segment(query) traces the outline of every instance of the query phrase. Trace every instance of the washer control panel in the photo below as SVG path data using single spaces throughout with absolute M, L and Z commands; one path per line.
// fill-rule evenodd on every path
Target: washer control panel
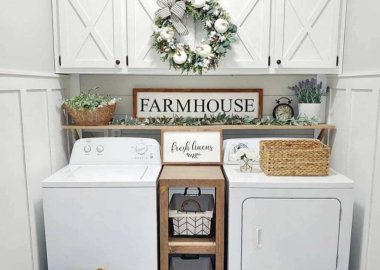
M 86 145 L 85 147 L 84 145 L 84 152 L 86 153 L 90 153 L 92 149 L 90 145 Z
M 145 152 L 146 154 L 149 148 L 148 145 L 142 142 L 140 142 L 136 144 L 134 148 L 137 154 L 141 156 L 145 154 Z
M 104 150 L 104 146 L 103 145 L 99 145 L 96 147 L 96 151 L 99 153 L 102 153 Z
M 88 139 L 82 139 L 77 141 L 74 146 L 70 160 L 70 164 L 76 164 L 80 165 L 89 164 L 161 164 L 160 153 L 160 147 L 157 141 L 153 139 L 141 138 L 90 138 Z

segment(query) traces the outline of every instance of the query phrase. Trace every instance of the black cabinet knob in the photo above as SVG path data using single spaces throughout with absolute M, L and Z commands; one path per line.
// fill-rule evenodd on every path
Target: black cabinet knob
M 279 66 L 282 62 L 279 58 L 276 62 Z
M 118 65 L 121 63 L 120 60 L 116 60 L 115 62 L 117 66 Z

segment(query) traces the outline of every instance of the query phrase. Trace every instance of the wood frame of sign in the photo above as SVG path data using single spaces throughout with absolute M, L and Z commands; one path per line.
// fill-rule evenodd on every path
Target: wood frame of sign
M 172 117 L 175 115 L 186 117 L 204 117 L 204 115 L 214 115 L 226 111 L 222 108 L 230 108 L 231 112 L 226 112 L 227 115 L 252 116 L 252 118 L 261 118 L 263 114 L 263 89 L 209 89 L 205 88 L 197 89 L 167 88 L 133 88 L 133 117 L 137 118 L 160 117 Z M 202 103 L 194 104 L 197 95 L 202 98 L 198 100 L 205 99 L 203 106 L 211 110 L 207 111 L 205 110 L 202 112 L 191 110 L 191 108 L 198 109 L 202 109 Z M 150 92 L 157 103 L 156 104 L 149 100 Z M 189 100 L 189 95 L 193 99 L 191 104 L 185 103 L 184 100 Z M 226 98 L 224 104 L 219 100 L 222 96 Z M 179 101 L 183 96 L 182 103 L 178 104 Z M 152 108 L 157 111 L 152 113 Z M 178 110 L 185 109 L 188 111 L 183 110 L 180 112 Z M 254 109 L 254 113 L 249 111 Z M 145 96 L 144 99 L 139 96 Z M 233 111 L 232 107 L 236 108 Z M 145 109 L 150 112 L 145 112 Z M 227 99 L 230 103 L 228 105 Z M 239 96 L 241 98 L 235 98 Z
M 185 130 L 180 128 L 177 130 L 161 130 L 161 153 L 162 163 L 165 165 L 218 165 L 222 164 L 223 152 L 223 132 L 220 130 L 206 130 L 208 131 L 198 129 L 190 130 Z

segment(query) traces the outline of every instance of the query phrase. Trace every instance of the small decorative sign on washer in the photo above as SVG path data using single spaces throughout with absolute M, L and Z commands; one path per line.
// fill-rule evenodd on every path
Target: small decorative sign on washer
M 220 130 L 212 131 L 195 131 L 173 130 L 162 130 L 161 144 L 162 158 L 163 164 L 220 164 L 222 157 L 222 133 Z

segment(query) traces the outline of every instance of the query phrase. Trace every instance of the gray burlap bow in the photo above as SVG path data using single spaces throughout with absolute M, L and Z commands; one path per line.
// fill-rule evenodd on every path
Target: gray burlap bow
M 186 6 L 185 2 L 183 1 L 171 0 L 157 0 L 157 4 L 158 4 L 160 8 L 156 13 L 156 15 L 163 19 L 170 17 L 171 20 L 173 25 L 177 32 L 181 35 L 186 35 L 189 33 L 188 30 L 185 25 L 181 21 L 185 14 Z

